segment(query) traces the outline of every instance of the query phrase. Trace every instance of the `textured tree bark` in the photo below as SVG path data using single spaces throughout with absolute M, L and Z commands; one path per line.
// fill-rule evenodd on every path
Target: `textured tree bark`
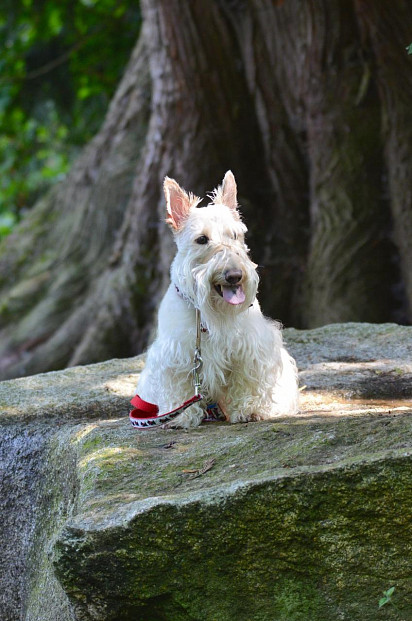
M 296 92 L 296 72 L 301 73 L 297 48 L 300 10 L 294 13 L 286 6 L 280 10 L 270 1 L 258 0 L 246 10 L 246 2 L 225 3 L 233 10 L 226 9 L 236 34 L 249 90 L 252 96 L 262 143 L 263 165 L 266 175 L 260 186 L 261 196 L 255 204 L 255 210 L 246 212 L 248 225 L 251 230 L 251 244 L 254 254 L 263 266 L 260 290 L 265 312 L 276 318 L 298 326 L 304 323 L 300 291 L 306 260 L 309 239 L 308 196 L 308 178 L 305 153 L 304 124 L 301 113 L 301 103 Z
M 404 52 L 412 37 L 412 15 L 411 4 L 405 0 L 397 0 L 389 5 L 385 1 L 357 0 L 357 10 L 366 35 L 370 38 L 376 59 L 376 75 L 382 103 L 382 123 L 385 146 L 384 153 L 387 170 L 390 202 L 394 226 L 394 235 L 399 252 L 401 272 L 406 293 L 406 311 L 411 321 L 412 297 L 412 156 L 412 58 Z
M 383 202 L 383 166 L 380 130 L 380 106 L 370 68 L 371 58 L 361 44 L 355 15 L 347 9 L 347 3 L 324 3 L 320 12 L 316 3 L 308 3 L 307 30 L 309 42 L 306 55 L 308 65 L 305 98 L 309 153 L 311 234 L 305 289 L 307 323 L 312 326 L 337 321 L 349 321 L 356 315 L 360 321 L 382 321 L 388 316 L 389 282 L 388 266 L 390 259 L 389 249 L 380 232 L 385 230 L 387 207 Z M 380 304 L 370 304 L 371 299 L 380 299 Z
M 254 259 L 263 266 L 260 296 L 265 313 L 299 327 L 349 320 L 384 321 L 411 315 L 399 315 L 398 293 L 406 289 L 411 300 L 411 149 L 411 65 L 400 43 L 412 17 L 412 7 L 402 0 L 385 9 L 385 1 L 353 0 L 274 2 L 270 0 L 142 0 L 143 30 L 103 126 L 65 180 L 43 199 L 0 249 L 0 377 L 6 378 L 137 353 L 148 344 L 157 306 L 167 285 L 173 242 L 164 222 L 163 178 L 167 174 L 201 196 L 217 185 L 228 168 L 237 176 L 241 207 L 250 231 L 249 243 Z M 401 262 L 402 280 L 396 270 L 396 260 Z M 397 19 L 407 24 L 397 31 Z M 392 217 L 396 238 L 391 241 Z
M 0 250 L 0 365 L 3 377 L 12 377 L 63 367 L 70 363 L 73 351 L 81 340 L 85 329 L 94 319 L 100 300 L 93 298 L 99 278 L 109 262 L 113 251 L 113 243 L 122 228 L 125 208 L 130 199 L 135 173 L 145 141 L 149 116 L 150 94 L 147 60 L 143 41 L 139 41 L 110 108 L 102 130 L 87 148 L 66 179 L 41 201 L 28 215 L 14 234 L 5 240 Z

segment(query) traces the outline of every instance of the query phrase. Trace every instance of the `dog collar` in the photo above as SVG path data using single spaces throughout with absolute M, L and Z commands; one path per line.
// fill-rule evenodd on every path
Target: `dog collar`
M 190 298 L 179 289 L 176 284 L 174 284 L 175 290 L 179 297 L 187 302 L 189 302 L 197 311 L 196 307 Z M 209 333 L 208 328 L 201 323 L 200 328 L 202 333 Z
M 174 284 L 175 290 L 179 297 L 187 302 L 188 302 L 193 306 L 195 306 L 193 301 L 184 293 L 178 288 L 176 284 Z

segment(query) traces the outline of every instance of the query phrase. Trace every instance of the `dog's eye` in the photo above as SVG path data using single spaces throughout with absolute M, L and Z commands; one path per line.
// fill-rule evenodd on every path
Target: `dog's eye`
M 237 235 L 235 231 L 233 234 L 233 239 L 236 240 L 237 240 Z
M 208 243 L 209 239 L 206 235 L 202 235 L 195 240 L 197 244 L 203 245 Z

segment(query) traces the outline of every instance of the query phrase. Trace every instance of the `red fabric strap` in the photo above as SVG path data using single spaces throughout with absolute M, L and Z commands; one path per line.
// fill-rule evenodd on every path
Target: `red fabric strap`
M 158 406 L 143 400 L 137 394 L 131 401 L 131 403 L 135 409 L 133 412 L 133 417 L 141 417 L 144 418 L 152 416 L 156 416 L 159 410 Z M 140 411 L 141 412 L 140 416 L 139 415 Z
M 158 406 L 145 401 L 137 395 L 132 399 L 131 403 L 134 407 L 129 414 L 130 421 L 133 426 L 141 429 L 155 426 L 166 423 L 176 417 L 188 407 L 194 403 L 203 399 L 202 395 L 199 394 L 186 401 L 180 406 L 167 413 L 162 414 L 158 414 L 159 410 Z

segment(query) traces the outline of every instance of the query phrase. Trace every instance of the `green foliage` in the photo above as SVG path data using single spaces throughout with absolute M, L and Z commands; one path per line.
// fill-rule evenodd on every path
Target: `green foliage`
M 392 603 L 393 606 L 392 598 L 393 595 L 395 590 L 395 587 L 391 587 L 386 591 L 383 592 L 383 596 L 379 601 L 379 608 L 381 608 L 387 604 L 388 604 Z
M 393 596 L 395 591 L 395 587 L 393 586 L 388 589 L 388 590 L 383 592 L 383 596 L 379 601 L 379 608 L 383 608 L 382 607 L 389 604 L 395 610 L 397 615 L 401 613 L 401 612 L 398 607 L 394 602 L 393 600 Z
M 408 53 L 408 54 L 412 55 L 412 43 L 410 44 L 406 47 L 406 49 Z
M 137 0 L 20 0 L 4 0 L 0 12 L 0 237 L 8 233 L 24 209 L 29 208 L 40 194 L 65 175 L 81 146 L 87 142 L 99 128 L 112 95 L 126 64 L 140 28 L 140 12 Z
M 16 217 L 14 213 L 9 211 L 0 212 L 0 238 L 5 236 L 9 234 L 12 230 L 16 222 Z

